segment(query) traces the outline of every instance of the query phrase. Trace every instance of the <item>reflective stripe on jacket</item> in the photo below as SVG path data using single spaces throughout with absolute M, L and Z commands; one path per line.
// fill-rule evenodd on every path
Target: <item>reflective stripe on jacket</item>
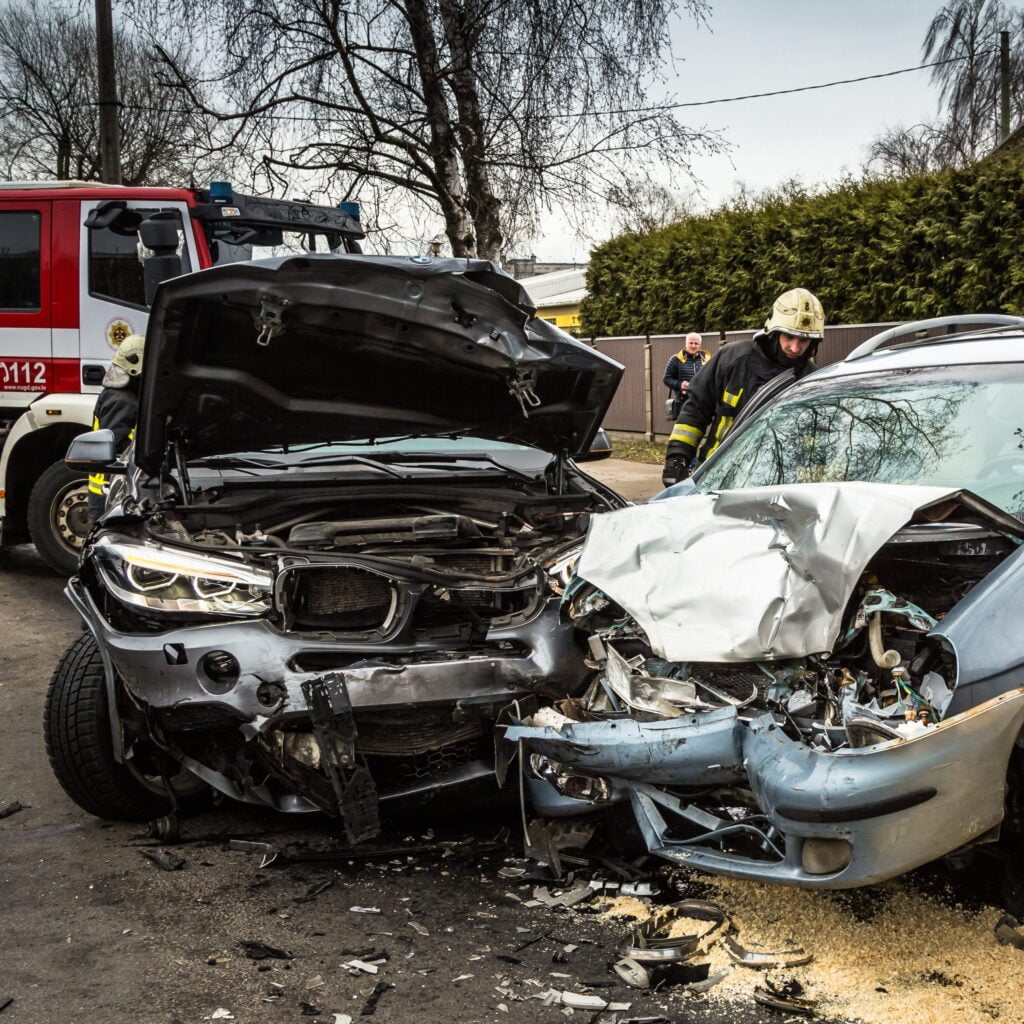
M 108 388 L 101 392 L 94 409 L 93 430 L 110 429 L 114 435 L 116 448 L 120 453 L 134 438 L 134 429 L 138 413 L 138 398 L 132 388 Z M 95 515 L 102 510 L 103 499 L 109 482 L 105 474 L 101 473 L 89 474 L 88 483 L 88 490 L 90 494 L 90 509 Z
M 693 460 L 699 451 L 699 462 L 711 455 L 726 437 L 736 418 L 750 399 L 762 386 L 787 368 L 771 359 L 765 346 L 774 344 L 772 339 L 763 337 L 758 340 L 731 343 L 714 355 L 702 372 L 693 379 L 670 436 L 666 457 Z M 798 373 L 798 378 L 816 367 L 809 359 Z

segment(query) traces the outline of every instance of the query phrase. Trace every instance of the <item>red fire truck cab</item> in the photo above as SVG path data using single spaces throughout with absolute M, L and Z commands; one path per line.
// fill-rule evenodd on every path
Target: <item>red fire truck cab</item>
M 0 183 L 0 545 L 33 542 L 44 560 L 60 573 L 72 572 L 88 528 L 86 479 L 65 467 L 63 457 L 72 438 L 92 428 L 93 407 L 115 347 L 129 334 L 145 332 L 151 294 L 160 279 L 250 257 L 254 248 L 358 252 L 362 232 L 355 203 L 335 208 L 235 194 L 227 183 L 213 183 L 209 189 L 132 188 L 80 182 Z M 168 220 L 177 228 L 177 245 L 150 252 L 142 239 L 168 235 Z M 165 222 L 159 232 L 147 231 L 147 222 Z

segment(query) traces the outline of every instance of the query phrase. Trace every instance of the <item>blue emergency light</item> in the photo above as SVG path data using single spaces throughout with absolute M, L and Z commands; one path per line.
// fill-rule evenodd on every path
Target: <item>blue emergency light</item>
M 208 192 L 210 202 L 219 205 L 228 205 L 234 203 L 233 191 L 230 183 L 221 181 L 213 181 L 210 185 Z
M 360 206 L 358 202 L 350 201 L 343 201 L 338 204 L 338 209 L 358 222 L 360 221 Z

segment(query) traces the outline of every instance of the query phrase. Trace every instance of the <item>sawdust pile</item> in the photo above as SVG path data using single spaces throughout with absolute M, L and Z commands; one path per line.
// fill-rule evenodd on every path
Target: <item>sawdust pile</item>
M 599 908 L 599 916 L 603 919 L 631 918 L 640 921 L 645 920 L 651 916 L 652 906 L 650 902 L 633 896 L 619 896 L 617 897 L 600 897 L 597 904 Z
M 1020 981 L 1024 952 L 997 943 L 992 929 L 1001 912 L 990 907 L 976 913 L 945 905 L 895 883 L 875 889 L 879 907 L 869 920 L 856 920 L 842 895 L 760 885 L 728 879 L 715 879 L 713 896 L 731 915 L 742 945 L 762 944 L 766 949 L 786 949 L 798 945 L 815 954 L 812 963 L 772 974 L 774 978 L 795 977 L 806 987 L 806 996 L 820 1000 L 820 1015 L 857 1019 L 869 1024 L 991 1024 L 992 1020 L 1024 1022 L 1024 986 Z M 749 996 L 764 977 L 764 972 L 736 966 L 711 995 L 718 1000 Z M 714 971 L 731 963 L 720 944 L 709 955 Z

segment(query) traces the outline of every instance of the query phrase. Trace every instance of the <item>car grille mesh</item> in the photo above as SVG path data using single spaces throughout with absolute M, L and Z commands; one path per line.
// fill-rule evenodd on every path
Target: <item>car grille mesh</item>
M 297 571 L 289 603 L 296 626 L 303 627 L 337 629 L 350 631 L 379 629 L 385 624 L 393 605 L 392 585 L 387 579 L 375 573 L 355 567 L 338 566 Z

